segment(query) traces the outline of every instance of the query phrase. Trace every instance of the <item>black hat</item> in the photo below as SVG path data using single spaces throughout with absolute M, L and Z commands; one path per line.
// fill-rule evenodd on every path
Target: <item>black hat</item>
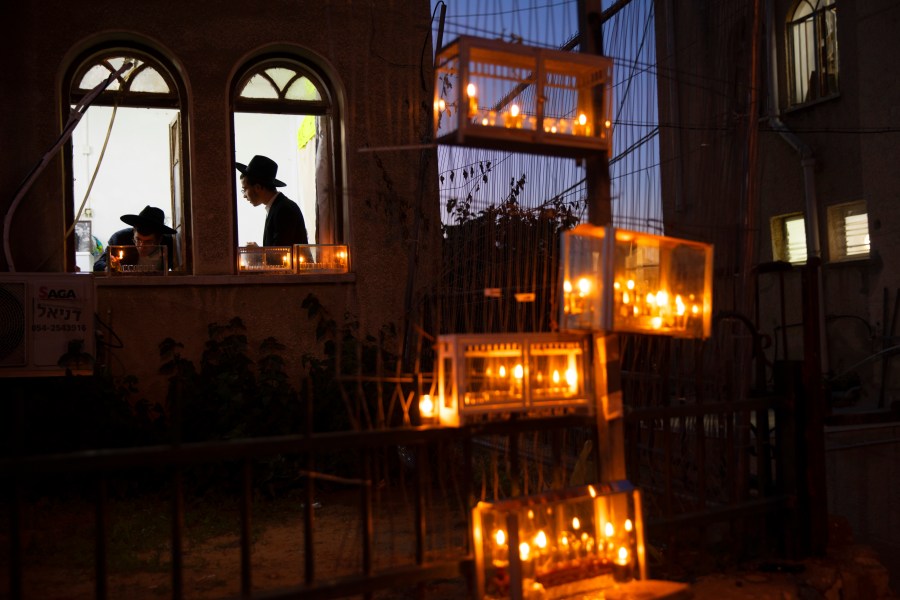
M 177 231 L 165 225 L 165 216 L 162 210 L 148 205 L 137 215 L 130 214 L 124 215 L 120 218 L 123 222 L 136 228 L 142 232 L 150 232 L 173 235 L 177 233 Z
M 277 163 L 267 157 L 260 155 L 255 155 L 247 165 L 239 163 L 235 163 L 237 170 L 243 175 L 263 184 L 268 183 L 275 187 L 284 187 L 286 184 L 275 178 L 278 168 Z

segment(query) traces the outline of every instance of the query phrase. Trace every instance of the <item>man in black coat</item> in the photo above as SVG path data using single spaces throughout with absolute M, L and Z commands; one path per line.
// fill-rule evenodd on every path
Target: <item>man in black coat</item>
M 265 205 L 267 213 L 264 229 L 263 246 L 290 246 L 294 244 L 308 244 L 308 237 L 303 215 L 298 205 L 275 188 L 286 185 L 275 177 L 279 166 L 268 157 L 258 155 L 253 157 L 247 165 L 236 163 L 236 168 L 241 174 L 241 185 L 243 197 L 254 206 Z
M 129 257 L 124 257 L 125 264 L 137 264 L 140 260 L 140 248 L 145 248 L 165 246 L 167 251 L 168 268 L 173 264 L 173 241 L 171 236 L 177 234 L 176 230 L 165 225 L 165 216 L 163 210 L 147 205 L 138 215 L 128 214 L 122 216 L 120 220 L 132 226 L 115 232 L 110 238 L 102 255 L 98 258 L 93 267 L 93 271 L 106 271 L 109 264 L 110 246 L 135 246 L 134 252 L 129 252 Z

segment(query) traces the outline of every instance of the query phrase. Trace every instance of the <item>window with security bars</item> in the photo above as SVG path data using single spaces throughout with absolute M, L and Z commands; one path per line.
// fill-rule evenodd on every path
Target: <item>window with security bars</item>
M 804 264 L 807 259 L 806 228 L 803 213 L 792 214 L 773 217 L 771 223 L 773 259 L 777 261 L 784 261 L 793 264 Z
M 789 17 L 787 25 L 790 79 L 790 97 L 791 105 L 801 105 L 838 94 L 838 53 L 836 0 L 801 0 Z
M 830 260 L 835 261 L 842 261 L 868 258 L 870 253 L 870 244 L 867 211 L 865 201 L 848 203 L 828 207 L 829 244 Z

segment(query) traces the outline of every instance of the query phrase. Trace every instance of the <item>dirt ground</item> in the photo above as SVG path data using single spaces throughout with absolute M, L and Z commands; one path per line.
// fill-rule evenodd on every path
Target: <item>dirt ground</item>
M 72 600 L 95 597 L 93 555 L 94 517 L 89 506 L 52 506 L 30 506 L 23 520 L 25 570 L 23 577 L 24 598 L 44 600 Z M 254 593 L 283 590 L 303 584 L 305 559 L 303 504 L 298 494 L 254 508 L 251 562 Z M 128 561 L 116 555 L 121 544 L 109 540 L 108 598 L 133 600 L 169 598 L 172 590 L 168 515 L 165 508 L 132 517 L 147 524 L 146 544 L 141 542 L 143 530 L 138 527 L 123 534 L 132 538 L 127 551 L 135 554 Z M 194 530 L 218 531 L 222 526 L 192 519 L 190 507 L 186 513 L 183 584 L 184 598 L 205 599 L 240 597 L 241 580 L 239 522 L 235 508 L 221 505 L 218 512 L 226 514 L 232 530 L 199 539 Z M 315 578 L 320 582 L 362 572 L 360 493 L 344 490 L 318 494 L 314 512 Z M 375 570 L 415 563 L 413 507 L 409 498 L 387 498 L 383 496 L 374 501 L 373 561 Z M 428 537 L 429 559 L 449 554 L 459 556 L 466 534 L 463 516 L 444 506 Z M 465 596 L 465 581 L 461 578 L 427 585 L 428 598 L 457 598 Z M 0 534 L 0 563 L 9 564 L 9 537 L 5 527 Z M 381 592 L 377 598 L 393 599 L 414 598 L 414 589 Z M 8 568 L 3 569 L 0 598 L 9 598 Z M 119 537 L 113 525 L 110 537 Z M 161 528 L 153 526 L 154 520 L 164 524 Z

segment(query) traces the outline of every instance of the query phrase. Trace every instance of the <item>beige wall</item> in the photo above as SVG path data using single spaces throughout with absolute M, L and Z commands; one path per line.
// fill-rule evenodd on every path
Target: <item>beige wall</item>
M 346 311 L 358 316 L 366 329 L 375 332 L 389 321 L 402 326 L 411 248 L 419 251 L 414 283 L 417 291 L 431 285 L 439 251 L 439 220 L 436 190 L 436 155 L 435 150 L 360 152 L 360 148 L 422 144 L 430 126 L 431 84 L 430 8 L 427 2 L 399 1 L 360 3 L 349 0 L 192 3 L 163 0 L 98 0 L 86 3 L 54 3 L 52 10 L 44 3 L 29 1 L 1 8 L 5 23 L 15 23 L 0 42 L 6 56 L 16 57 L 0 75 L 0 134 L 5 156 L 0 168 L 0 209 L 5 215 L 18 184 L 61 132 L 61 78 L 78 52 L 106 39 L 135 40 L 155 48 L 174 63 L 188 91 L 184 99 L 192 245 L 193 275 L 168 277 L 158 283 L 97 280 L 98 316 L 109 323 L 125 347 L 115 351 L 112 363 L 118 374 L 135 374 L 147 389 L 160 386 L 158 343 L 167 336 L 186 343 L 188 357 L 198 359 L 208 324 L 239 316 L 247 323 L 252 348 L 269 335 L 288 344 L 294 368 L 302 352 L 317 350 L 311 325 L 299 305 L 312 292 L 340 319 Z M 275 48 L 312 56 L 334 77 L 344 121 L 344 193 L 348 209 L 345 239 L 350 247 L 353 274 L 325 279 L 246 277 L 234 276 L 234 177 L 228 92 L 234 71 L 248 59 Z M 11 242 L 16 271 L 63 271 L 67 262 L 64 240 L 66 179 L 58 153 L 14 214 Z M 422 218 L 415 248 L 416 215 Z

